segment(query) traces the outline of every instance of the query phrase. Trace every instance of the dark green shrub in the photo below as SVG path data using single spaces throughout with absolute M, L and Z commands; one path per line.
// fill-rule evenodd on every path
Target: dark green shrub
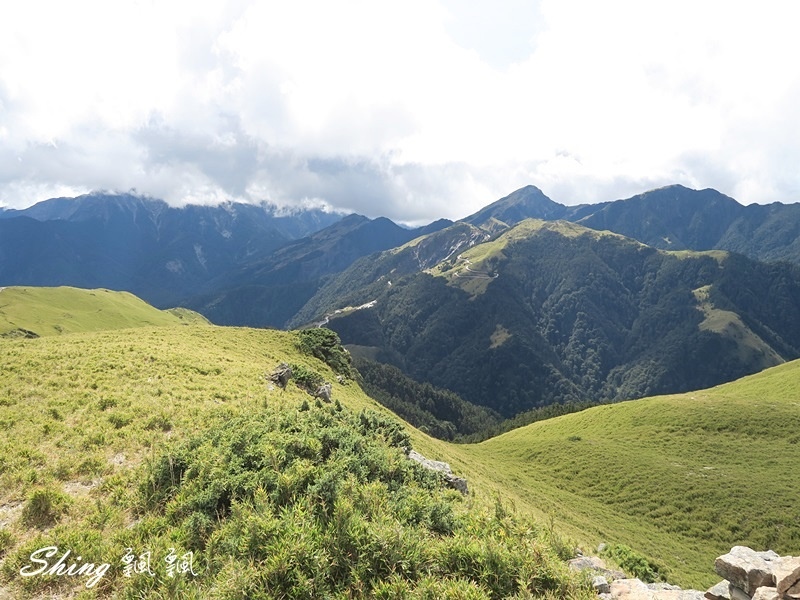
M 356 413 L 332 404 L 314 408 L 305 403 L 304 410 L 286 406 L 263 414 L 227 415 L 193 438 L 165 450 L 148 465 L 147 477 L 140 489 L 141 524 L 133 531 L 126 530 L 124 545 L 152 546 L 179 545 L 195 552 L 206 567 L 202 584 L 223 598 L 315 598 L 319 597 L 384 598 L 493 598 L 541 596 L 589 598 L 590 591 L 581 587 L 528 524 L 520 523 L 506 510 L 490 515 L 471 510 L 458 493 L 444 488 L 440 476 L 408 459 L 409 437 L 396 421 L 370 411 Z
M 611 558 L 625 572 L 644 581 L 649 583 L 668 580 L 665 567 L 647 558 L 626 545 L 618 544 L 609 544 L 601 553 L 602 556 Z
M 301 365 L 291 364 L 292 374 L 292 379 L 297 386 L 311 394 L 314 394 L 319 387 L 325 382 L 324 378 L 316 372 Z
M 173 428 L 170 419 L 166 415 L 162 414 L 160 415 L 154 415 L 145 423 L 144 428 L 147 430 L 159 430 L 165 432 L 169 431 Z
M 352 362 L 349 352 L 341 345 L 341 341 L 337 333 L 327 328 L 316 328 L 298 331 L 298 345 L 301 351 L 324 362 L 336 373 L 345 377 L 353 378 Z
M 126 414 L 121 414 L 113 413 L 108 416 L 108 420 L 116 429 L 120 429 L 128 425 L 133 421 L 133 416 Z

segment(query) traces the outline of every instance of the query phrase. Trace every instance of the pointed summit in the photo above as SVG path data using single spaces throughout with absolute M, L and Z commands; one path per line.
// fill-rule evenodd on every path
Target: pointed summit
M 466 217 L 463 221 L 491 232 L 503 230 L 529 218 L 534 218 L 546 220 L 556 220 L 564 217 L 567 211 L 566 207 L 551 200 L 538 188 L 532 185 L 528 185 L 515 191 L 509 195 L 487 206 L 470 216 Z

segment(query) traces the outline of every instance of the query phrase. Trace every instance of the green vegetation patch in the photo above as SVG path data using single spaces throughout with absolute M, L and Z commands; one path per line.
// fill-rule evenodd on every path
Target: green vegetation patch
M 800 362 L 795 361 L 711 390 L 605 405 L 533 424 L 479 444 L 462 448 L 465 460 L 494 467 L 497 479 L 507 481 L 506 492 L 515 491 L 530 504 L 553 514 L 597 541 L 624 545 L 667 569 L 672 583 L 700 588 L 714 583 L 713 561 L 733 545 L 745 545 L 764 550 L 770 548 L 781 554 L 797 554 L 800 535 L 800 509 L 793 486 L 786 479 L 800 463 Z
M 533 596 L 590 598 L 590 590 L 566 569 L 563 559 L 573 545 L 508 509 L 494 510 L 477 488 L 466 498 L 444 487 L 439 477 L 405 458 L 412 441 L 428 456 L 442 459 L 444 447 L 424 445 L 436 442 L 412 429 L 405 430 L 354 383 L 340 384 L 328 364 L 299 351 L 297 333 L 214 327 L 145 327 L 133 329 L 3 341 L 0 368 L 0 503 L 6 524 L 0 528 L 0 586 L 17 597 L 217 598 L 416 597 L 527 598 Z M 332 381 L 334 403 L 318 405 L 296 386 L 271 390 L 266 373 L 281 361 L 297 365 Z M 58 547 L 47 563 L 51 566 L 69 549 L 68 561 L 110 566 L 89 588 L 90 576 L 20 575 L 35 552 Z M 171 564 L 186 567 L 170 576 L 167 567 Z M 139 569 L 127 577 L 126 566 Z
M 601 556 L 609 558 L 628 574 L 638 578 L 645 582 L 649 583 L 663 581 L 667 581 L 666 572 L 665 568 L 623 544 L 612 544 L 606 546 L 601 553 Z
M 467 586 L 476 598 L 507 598 L 517 594 L 581 595 L 586 591 L 567 577 L 563 564 L 553 555 L 536 530 L 501 512 L 492 516 L 467 510 L 459 493 L 444 490 L 438 475 L 406 459 L 410 439 L 398 423 L 373 412 L 354 413 L 333 405 L 305 410 L 286 410 L 225 419 L 176 448 L 163 453 L 152 462 L 140 490 L 145 519 L 165 523 L 165 536 L 195 553 L 204 570 L 202 589 L 225 591 L 218 597 L 395 597 L 419 594 L 421 589 L 435 589 L 446 595 Z M 156 582 L 150 582 L 149 594 L 165 589 Z
M 698 309 L 702 311 L 704 319 L 699 325 L 700 331 L 710 331 L 725 337 L 734 343 L 738 349 L 739 360 L 745 363 L 753 364 L 759 371 L 785 362 L 783 358 L 767 343 L 745 324 L 740 316 L 735 312 L 716 308 L 710 298 L 711 284 L 692 290 L 698 304 Z
M 355 364 L 362 379 L 361 383 L 365 391 L 373 398 L 422 431 L 437 438 L 448 440 L 457 440 L 470 435 L 481 433 L 500 424 L 501 420 L 500 416 L 492 410 L 466 402 L 456 394 L 448 390 L 437 388 L 428 383 L 417 382 L 407 376 L 399 368 L 363 358 L 357 358 Z
M 172 312 L 158 310 L 130 293 L 102 289 L 88 290 L 71 287 L 5 287 L 0 290 L 0 335 L 8 334 L 12 337 L 50 336 L 76 332 L 106 330 L 145 326 L 171 326 L 192 323 L 208 323 L 203 317 L 187 309 L 176 309 Z
M 354 374 L 352 367 L 352 362 L 349 352 L 341 345 L 341 341 L 337 333 L 327 328 L 314 328 L 297 331 L 299 349 L 307 355 L 315 357 L 329 366 L 335 373 L 344 377 L 352 378 Z

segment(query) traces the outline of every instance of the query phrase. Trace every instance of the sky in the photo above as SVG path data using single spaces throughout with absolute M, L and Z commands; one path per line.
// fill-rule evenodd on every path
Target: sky
M 458 219 L 525 185 L 533 184 L 558 203 L 573 204 L 620 199 L 675 182 L 698 189 L 713 187 L 743 203 L 800 202 L 800 2 L 789 0 L 604 0 L 234 0 L 227 2 L 148 0 L 28 0 L 0 4 L 0 206 L 21 208 L 50 197 L 79 195 L 93 190 L 130 191 L 163 199 L 171 204 L 268 201 L 283 206 L 320 206 L 418 225 L 442 217 Z

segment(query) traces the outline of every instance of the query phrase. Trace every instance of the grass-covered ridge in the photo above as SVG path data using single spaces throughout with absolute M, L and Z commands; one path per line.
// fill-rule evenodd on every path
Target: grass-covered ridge
M 800 550 L 800 508 L 793 476 L 800 462 L 800 362 L 796 361 L 709 390 L 602 406 L 530 425 L 473 446 L 461 448 L 465 461 L 492 467 L 497 480 L 505 482 L 504 492 L 582 532 L 586 539 L 625 543 L 665 566 L 671 579 L 684 585 L 703 586 L 714 584 L 713 559 L 737 543 L 794 555 Z
M 411 443 L 429 455 L 439 444 L 412 430 L 405 434 L 395 418 L 367 397 L 351 379 L 338 380 L 327 364 L 302 351 L 299 334 L 234 328 L 152 327 L 26 339 L 0 339 L 0 431 L 0 589 L 18 597 L 44 597 L 74 589 L 83 598 L 106 597 L 136 598 L 415 597 L 420 598 L 587 597 L 588 589 L 564 568 L 565 545 L 546 528 L 526 520 L 479 492 L 465 499 L 404 456 Z M 19 576 L 36 550 L 53 546 L 93 563 L 111 565 L 90 589 L 87 576 Z M 268 375 L 282 361 L 318 374 L 333 384 L 333 403 L 321 403 L 291 381 L 283 391 Z M 149 550 L 153 577 L 143 573 L 126 578 L 123 567 L 129 547 L 137 557 Z M 186 557 L 191 551 L 194 572 L 167 576 L 165 557 Z M 342 356 L 324 356 L 333 363 Z
M 478 244 L 467 249 L 456 258 L 452 257 L 425 271 L 433 275 L 444 277 L 450 285 L 456 286 L 466 291 L 473 296 L 484 293 L 488 285 L 497 274 L 497 268 L 500 262 L 508 258 L 503 252 L 508 246 L 544 232 L 556 233 L 567 238 L 587 237 L 597 239 L 610 236 L 641 247 L 640 243 L 608 231 L 597 231 L 566 221 L 546 221 L 538 219 L 525 219 L 491 240 Z
M 87 290 L 71 287 L 16 287 L 0 287 L 0 335 L 26 335 L 47 336 L 86 331 L 95 331 L 144 326 L 167 326 L 193 322 L 208 322 L 201 315 L 186 309 L 158 310 L 132 294 L 104 289 Z

